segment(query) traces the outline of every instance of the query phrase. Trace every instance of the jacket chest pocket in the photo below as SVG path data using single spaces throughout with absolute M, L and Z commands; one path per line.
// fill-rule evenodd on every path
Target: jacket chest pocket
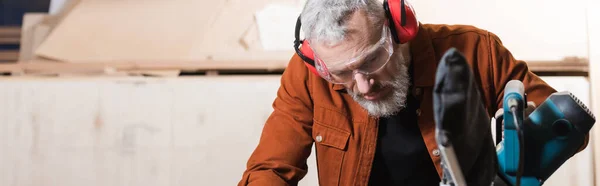
M 321 186 L 334 186 L 339 184 L 340 175 L 350 135 L 350 132 L 335 128 L 315 120 L 313 127 L 313 132 L 312 136 L 315 142 L 319 182 Z

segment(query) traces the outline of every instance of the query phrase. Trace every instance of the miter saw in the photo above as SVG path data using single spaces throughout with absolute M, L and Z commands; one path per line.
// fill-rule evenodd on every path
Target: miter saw
M 553 93 L 529 115 L 525 114 L 527 100 L 523 83 L 517 80 L 508 81 L 504 90 L 502 117 L 495 119 L 498 126 L 503 124 L 504 138 L 497 144 L 495 153 L 489 153 L 491 136 L 490 119 L 485 109 L 472 73 L 466 60 L 459 51 L 453 48 L 446 52 L 438 65 L 434 90 L 434 111 L 436 126 L 436 140 L 442 156 L 443 176 L 439 186 L 487 185 L 536 186 L 542 185 L 554 172 L 579 150 L 584 143 L 586 135 L 595 124 L 595 117 L 585 105 L 571 93 L 567 91 Z M 502 130 L 498 130 L 496 136 L 502 136 Z M 474 172 L 479 176 L 469 176 Z

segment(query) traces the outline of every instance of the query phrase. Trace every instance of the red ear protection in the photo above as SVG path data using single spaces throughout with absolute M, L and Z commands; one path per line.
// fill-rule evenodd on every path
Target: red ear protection
M 314 53 L 306 40 L 301 40 L 299 39 L 300 35 L 301 22 L 300 15 L 297 20 L 295 32 L 295 35 L 294 48 L 299 57 L 305 62 L 305 64 L 311 72 L 318 76 L 320 76 L 318 72 L 315 67 L 314 57 Z M 302 43 L 302 47 L 298 47 L 301 45 Z
M 417 35 L 419 26 L 412 6 L 404 0 L 384 0 L 383 6 L 387 17 L 390 29 L 394 42 L 398 44 L 403 44 L 413 39 Z M 300 36 L 301 20 L 299 15 L 296 23 L 294 47 L 296 52 L 300 58 L 304 60 L 305 64 L 311 72 L 318 76 L 320 76 L 315 67 L 314 54 L 307 41 L 298 39 Z
M 404 0 L 384 0 L 383 6 L 390 25 L 389 25 L 394 41 L 399 44 L 403 44 L 413 39 L 417 35 L 418 29 L 418 22 L 415 15 L 414 11 L 412 7 L 409 3 Z

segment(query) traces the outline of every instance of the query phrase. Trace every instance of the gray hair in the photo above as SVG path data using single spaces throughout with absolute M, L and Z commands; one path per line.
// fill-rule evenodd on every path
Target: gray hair
M 301 20 L 305 38 L 309 38 L 313 40 L 322 41 L 337 42 L 342 40 L 347 32 L 345 23 L 350 17 L 350 15 L 358 10 L 365 10 L 366 13 L 371 21 L 377 24 L 373 26 L 379 26 L 383 24 L 385 16 L 384 10 L 382 4 L 379 0 L 307 0 L 304 8 L 301 14 Z

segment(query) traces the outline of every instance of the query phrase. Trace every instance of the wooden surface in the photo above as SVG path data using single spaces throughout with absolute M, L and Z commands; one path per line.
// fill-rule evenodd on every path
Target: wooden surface
M 267 76 L 228 76 L 176 78 L 138 78 L 134 77 L 120 78 L 72 78 L 0 77 L 0 99 L 4 100 L 0 107 L 0 157 L 0 185 L 23 186 L 29 185 L 44 186 L 73 186 L 88 185 L 92 186 L 119 185 L 135 186 L 174 185 L 235 185 L 240 178 L 247 159 L 258 142 L 262 126 L 272 110 L 271 105 L 279 85 L 280 75 Z M 588 148 L 571 159 L 553 175 L 545 185 L 591 185 L 592 149 Z M 542 77 L 558 90 L 570 90 L 587 105 L 590 101 L 587 77 Z M 309 173 L 301 182 L 301 186 L 318 186 L 314 156 L 308 159 Z
M 5 44 L 19 44 L 20 42 L 20 38 L 15 37 L 11 38 L 0 37 L 0 45 Z
M 17 61 L 19 56 L 19 51 L 17 50 L 0 50 L 0 62 L 13 62 L 13 63 Z
M 272 110 L 271 105 L 279 85 L 279 76 L 237 76 L 231 77 L 155 78 L 0 78 L 0 119 L 0 185 L 5 186 L 148 186 L 236 185 L 240 179 L 248 158 L 256 146 L 264 123 Z M 310 157 L 308 164 L 311 168 L 306 178 L 300 182 L 302 186 L 317 186 L 314 157 Z
M 0 26 L 0 64 L 3 63 L 14 62 L 18 61 L 19 52 L 18 47 L 20 43 L 21 31 L 20 27 L 8 26 Z
M 51 17 L 47 13 L 28 13 L 24 15 L 22 28 L 21 35 L 22 35 L 21 40 L 19 52 L 20 52 L 19 59 L 20 62 L 26 62 L 37 58 L 34 54 L 35 49 L 42 43 L 51 31 L 52 25 L 46 24 L 43 22 Z
M 53 62 L 35 60 L 17 64 L 0 64 L 0 73 L 5 73 L 18 72 L 28 74 L 49 74 L 72 73 L 102 73 L 106 71 L 137 71 L 141 70 L 166 71 L 172 70 L 191 71 L 210 71 L 214 70 L 221 71 L 225 70 L 232 71 L 240 71 L 257 70 L 266 72 L 277 71 L 281 72 L 286 68 L 288 61 L 284 60 L 248 61 L 243 60 L 213 61 L 214 60 L 196 61 L 165 61 L 143 62 L 132 61 L 112 62 L 89 62 L 71 63 Z M 527 63 L 532 72 L 555 72 L 559 73 L 564 72 L 576 72 L 588 74 L 588 60 L 579 58 L 567 58 L 561 61 L 531 61 Z M 294 53 L 290 53 L 290 58 Z
M 563 58 L 562 60 L 550 61 L 526 61 L 528 66 L 531 71 L 538 72 L 579 72 L 588 73 L 589 69 L 589 60 L 585 58 L 569 57 L 571 58 Z
M 174 70 L 189 71 L 211 71 L 215 70 L 238 71 L 258 70 L 267 72 L 272 71 L 282 71 L 287 65 L 287 61 L 207 61 L 185 62 L 170 61 L 160 62 L 137 62 L 133 61 L 113 62 L 83 63 L 71 63 L 44 61 L 31 61 L 26 63 L 4 64 L 0 64 L 0 72 L 32 74 L 57 74 L 66 73 L 93 74 L 111 72 L 151 71 L 170 71 Z
M 17 26 L 0 26 L 0 36 L 5 37 L 11 37 L 16 36 L 16 37 L 20 36 L 21 28 Z

